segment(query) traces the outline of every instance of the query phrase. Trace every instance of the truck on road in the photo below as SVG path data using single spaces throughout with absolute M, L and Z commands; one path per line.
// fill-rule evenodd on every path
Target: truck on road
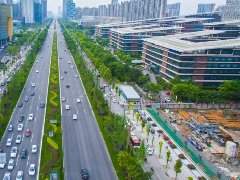
M 5 166 L 6 162 L 6 153 L 1 152 L 0 155 L 0 167 L 2 170 Z

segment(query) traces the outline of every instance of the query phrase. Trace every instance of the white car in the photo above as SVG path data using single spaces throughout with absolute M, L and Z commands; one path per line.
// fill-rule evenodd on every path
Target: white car
M 17 156 L 17 151 L 18 153 L 17 147 L 12 147 L 10 155 L 11 158 L 13 158 Z
M 61 80 L 65 79 L 63 78 L 65 77 L 61 76 Z
M 65 105 L 65 109 L 68 110 L 70 109 L 70 106 L 69 105 Z
M 78 76 L 79 75 L 75 74 L 75 77 L 78 78 Z
M 73 120 L 77 120 L 77 115 L 75 114 L 73 114 Z
M 16 180 L 23 180 L 23 171 L 18 171 L 17 173 Z
M 65 102 L 66 100 L 66 98 L 64 97 L 62 97 L 62 102 Z
M 28 120 L 33 120 L 33 116 L 34 117 L 32 113 L 30 114 L 29 115 Z
M 71 67 L 72 68 L 73 68 L 72 64 Z
M 81 101 L 80 97 L 79 99 L 78 97 L 76 100 L 77 103 L 80 103 Z
M 39 70 L 36 70 L 36 73 L 39 73 Z
M 170 103 L 172 101 L 170 99 L 166 97 L 165 100 L 165 102 Z
M 32 83 L 32 87 L 35 87 L 37 85 L 34 83 Z
M 23 124 L 18 124 L 18 126 L 17 131 L 21 132 L 23 129 Z
M 32 145 L 32 153 L 37 153 L 37 145 Z
M 20 144 L 22 139 L 21 135 L 17 135 L 16 139 L 15 143 L 16 141 L 16 144 Z
M 70 64 L 72 62 L 68 61 L 67 63 Z
M 152 155 L 153 153 L 153 149 L 151 147 L 147 147 L 146 150 L 148 155 Z
M 4 174 L 3 180 L 10 180 L 11 178 L 11 173 L 7 172 Z
M 8 165 L 7 169 L 9 170 L 13 170 L 14 166 L 14 159 L 10 159 L 8 163 Z
M 8 138 L 6 144 L 7 147 L 11 146 L 12 142 L 12 138 Z
M 40 61 L 36 60 L 36 64 L 37 63 Z
M 117 102 L 115 98 L 111 100 L 113 101 L 111 102 L 116 103 Z
M 35 164 L 31 164 L 29 168 L 29 174 L 30 176 L 34 176 L 35 174 Z
M 24 100 L 26 101 L 24 102 L 28 102 L 28 100 L 29 100 L 27 96 L 26 96 Z

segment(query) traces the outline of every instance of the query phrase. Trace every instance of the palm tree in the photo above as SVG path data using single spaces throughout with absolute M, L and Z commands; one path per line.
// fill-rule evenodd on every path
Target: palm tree
M 166 154 L 167 157 L 166 162 L 166 169 L 168 167 L 169 159 L 170 161 L 171 153 L 169 149 Z
M 161 153 L 163 145 L 163 141 L 159 141 L 159 159 L 161 157 Z

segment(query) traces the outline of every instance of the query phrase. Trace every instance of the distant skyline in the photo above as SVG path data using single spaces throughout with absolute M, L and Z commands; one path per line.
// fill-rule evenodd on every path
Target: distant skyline
M 168 4 L 179 2 L 181 3 L 181 6 L 180 15 L 193 14 L 197 12 L 197 5 L 200 3 L 216 3 L 216 7 L 219 5 L 224 5 L 226 2 L 226 0 L 168 0 Z M 111 0 L 72 0 L 76 3 L 76 7 L 98 7 L 99 5 L 103 5 L 110 4 L 111 2 Z M 62 8 L 62 4 L 63 0 L 48 0 L 48 11 L 53 11 L 56 15 L 58 11 L 58 6 L 61 6 Z M 124 0 L 119 0 L 119 2 L 126 1 Z

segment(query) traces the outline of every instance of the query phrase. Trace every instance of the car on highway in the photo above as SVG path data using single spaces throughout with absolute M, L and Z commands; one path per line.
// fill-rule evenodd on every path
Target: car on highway
M 39 73 L 39 70 L 36 70 L 36 73 Z
M 12 132 L 14 128 L 13 125 L 10 124 L 8 128 L 8 132 Z
M 27 148 L 26 150 L 25 148 L 21 150 L 20 157 L 23 159 L 27 157 Z
M 28 119 L 29 121 L 33 120 L 34 117 L 32 113 L 30 114 L 29 115 Z
M 35 87 L 37 85 L 34 83 L 32 83 L 32 87 Z
M 77 120 L 77 115 L 75 114 L 73 114 L 73 120 Z
M 37 145 L 32 145 L 32 153 L 37 153 Z
M 40 61 L 36 60 L 36 64 L 37 63 Z
M 12 138 L 8 138 L 6 144 L 7 147 L 10 147 L 12 143 Z
M 68 71 L 64 71 L 65 75 L 67 72 Z
M 24 116 L 22 115 L 20 115 L 19 122 L 22 122 L 24 120 Z
M 18 171 L 17 173 L 16 180 L 23 180 L 23 171 Z
M 19 131 L 19 132 L 23 130 L 23 124 L 21 123 L 22 124 L 18 124 L 17 131 Z
M 45 103 L 43 102 L 41 102 L 40 105 L 41 108 L 44 108 L 45 107 Z
M 28 100 L 29 100 L 27 96 L 26 96 L 24 100 L 26 101 L 24 102 L 28 102 Z
M 30 137 L 32 133 L 30 129 L 27 129 L 25 132 L 25 136 L 28 137 Z
M 80 103 L 81 101 L 80 97 L 79 99 L 78 97 L 76 100 L 77 103 Z
M 22 140 L 22 136 L 21 135 L 17 135 L 15 143 L 18 144 L 20 144 Z
M 68 110 L 70 109 L 70 106 L 69 105 L 65 105 L 65 109 Z
M 36 95 L 35 94 L 34 90 L 33 93 L 32 91 L 30 95 L 32 96 Z
M 79 75 L 75 74 L 75 77 L 78 78 L 78 76 Z
M 69 88 L 71 86 L 68 84 L 66 84 L 66 88 Z
M 18 104 L 19 109 L 21 107 L 23 107 L 23 103 L 21 102 L 19 103 Z
M 4 174 L 3 180 L 11 180 L 11 173 L 7 172 Z
M 67 63 L 70 64 L 72 62 L 68 61 Z
M 64 97 L 62 97 L 62 102 L 65 102 L 66 100 L 66 98 Z
M 12 147 L 10 154 L 10 157 L 13 158 L 17 156 L 17 151 L 18 153 L 17 147 Z
M 73 65 L 71 65 L 72 70 L 73 69 Z
M 88 180 L 89 178 L 89 174 L 87 169 L 81 169 L 82 179 L 84 180 Z
M 63 78 L 65 77 L 61 76 L 61 80 L 65 79 Z
M 29 168 L 29 174 L 30 176 L 34 176 L 36 172 L 35 168 L 35 164 L 31 164 Z
M 7 169 L 9 170 L 13 170 L 14 166 L 14 159 L 10 159 L 8 163 Z

